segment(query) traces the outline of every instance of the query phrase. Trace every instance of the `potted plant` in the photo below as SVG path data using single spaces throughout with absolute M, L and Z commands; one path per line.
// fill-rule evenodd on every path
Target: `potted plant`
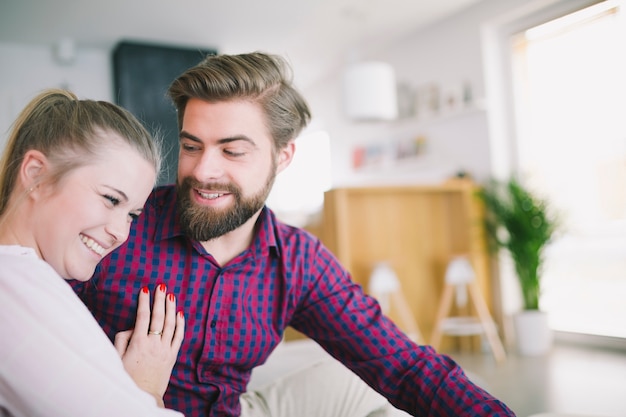
M 547 201 L 538 197 L 521 184 L 517 177 L 513 176 L 506 181 L 490 180 L 477 192 L 485 207 L 485 227 L 490 245 L 493 250 L 505 249 L 511 257 L 519 283 L 523 300 L 523 311 L 514 316 L 516 335 L 519 353 L 525 355 L 534 355 L 544 353 L 551 345 L 551 333 L 548 327 L 546 314 L 540 310 L 539 305 L 541 290 L 541 278 L 545 247 L 551 240 L 558 226 L 558 219 L 549 213 Z M 540 327 L 533 329 L 534 325 Z

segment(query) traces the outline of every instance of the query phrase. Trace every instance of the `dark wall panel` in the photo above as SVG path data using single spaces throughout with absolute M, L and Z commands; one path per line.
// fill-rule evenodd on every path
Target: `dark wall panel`
M 163 136 L 164 160 L 164 168 L 158 184 L 174 183 L 176 178 L 178 151 L 178 130 L 175 110 L 166 93 L 171 82 L 184 71 L 200 62 L 206 55 L 215 54 L 216 50 L 205 50 L 154 45 L 129 42 L 118 43 L 113 52 L 114 96 L 117 103 L 130 111 L 143 122 L 150 132 Z

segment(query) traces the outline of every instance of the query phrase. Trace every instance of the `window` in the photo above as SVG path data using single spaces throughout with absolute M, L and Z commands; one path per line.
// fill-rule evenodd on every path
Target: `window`
M 626 57 L 626 21 L 622 2 L 606 1 L 522 32 L 512 37 L 513 76 L 512 80 L 516 131 L 515 153 L 517 169 L 531 188 L 549 199 L 562 216 L 564 231 L 548 248 L 544 269 L 544 290 L 541 308 L 549 312 L 551 326 L 556 330 L 579 333 L 626 338 L 626 304 L 623 299 L 626 294 Z
M 295 140 L 296 150 L 292 162 L 286 169 L 277 175 L 274 186 L 267 200 L 267 205 L 274 210 L 280 219 L 290 224 L 301 227 L 305 226 L 311 221 L 311 217 L 319 213 L 323 204 L 324 192 L 331 188 L 330 141 L 328 133 L 322 130 L 305 131 Z

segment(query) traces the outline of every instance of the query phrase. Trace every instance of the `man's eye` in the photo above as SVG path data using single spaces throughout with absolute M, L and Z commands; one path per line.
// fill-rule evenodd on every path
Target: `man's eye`
M 120 200 L 117 198 L 110 195 L 104 195 L 104 198 L 108 200 L 113 206 L 118 206 L 116 205 L 120 204 Z
M 224 153 L 228 155 L 234 157 L 238 157 L 243 156 L 247 153 L 243 152 L 236 152 L 232 150 L 224 150 Z
M 199 149 L 197 146 L 186 144 L 182 144 L 182 149 L 186 151 L 195 151 Z

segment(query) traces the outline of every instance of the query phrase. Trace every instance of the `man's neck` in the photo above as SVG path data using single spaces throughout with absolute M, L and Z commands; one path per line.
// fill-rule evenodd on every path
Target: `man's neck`
M 219 265 L 223 266 L 227 264 L 250 246 L 254 237 L 256 223 L 261 211 L 254 215 L 245 223 L 234 230 L 217 238 L 201 243 L 207 252 L 210 253 Z

